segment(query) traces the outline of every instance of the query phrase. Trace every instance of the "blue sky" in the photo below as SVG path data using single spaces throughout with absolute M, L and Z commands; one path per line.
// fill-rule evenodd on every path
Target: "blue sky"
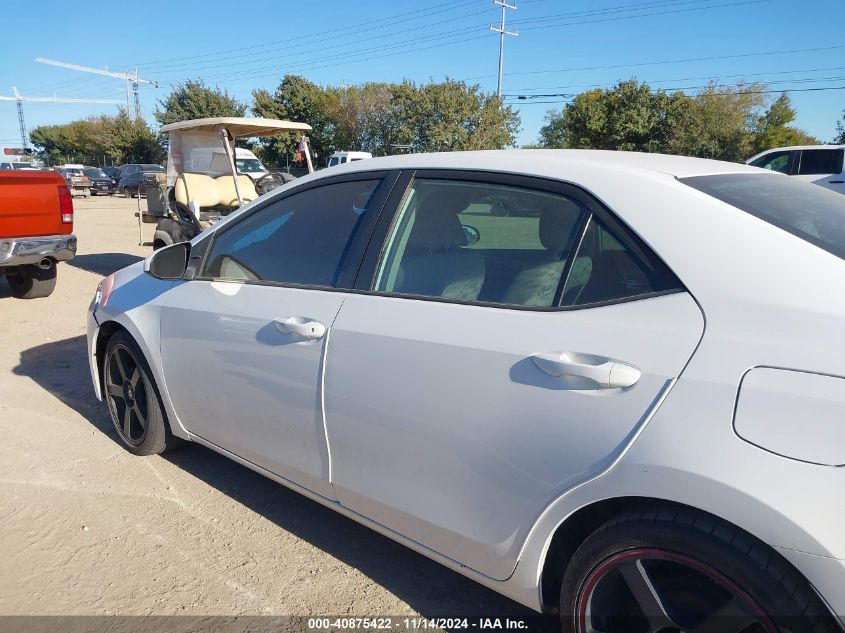
M 353 84 L 369 81 L 464 79 L 495 92 L 499 37 L 486 29 L 491 22 L 498 22 L 500 11 L 490 0 L 424 0 L 409 2 L 368 0 L 297 3 L 274 0 L 252 3 L 147 0 L 133 5 L 138 11 L 124 10 L 120 4 L 97 6 L 63 2 L 14 3 L 15 12 L 4 11 L 4 34 L 0 48 L 0 95 L 11 95 L 13 85 L 24 95 L 126 100 L 122 81 L 35 63 L 36 56 L 119 71 L 136 66 L 140 76 L 160 81 L 161 88 L 142 87 L 142 105 L 149 120 L 157 100 L 165 97 L 173 83 L 198 77 L 248 102 L 252 88 L 274 89 L 283 73 L 295 73 L 321 84 Z M 711 78 L 728 85 L 744 80 L 768 82 L 773 90 L 789 89 L 798 115 L 797 126 L 828 142 L 845 106 L 845 90 L 828 89 L 845 86 L 845 1 L 828 0 L 514 0 L 519 9 L 508 12 L 508 27 L 520 33 L 506 40 L 504 94 L 569 94 L 635 76 L 658 87 L 695 89 Z M 116 105 L 24 104 L 27 128 L 115 111 Z M 566 97 L 557 96 L 520 100 L 509 97 L 523 116 L 519 143 L 535 142 L 547 109 L 561 107 Z M 20 145 L 15 103 L 0 101 L 0 146 Z

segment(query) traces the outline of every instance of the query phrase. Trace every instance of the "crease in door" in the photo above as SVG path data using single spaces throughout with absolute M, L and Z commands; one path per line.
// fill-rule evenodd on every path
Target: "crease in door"
M 331 447 L 327 428 L 325 398 L 325 381 L 327 357 L 332 330 L 335 322 L 345 302 L 348 295 L 344 295 L 342 300 L 326 332 L 320 363 L 320 373 L 318 386 L 320 401 L 320 410 L 328 461 L 328 483 L 333 488 Z

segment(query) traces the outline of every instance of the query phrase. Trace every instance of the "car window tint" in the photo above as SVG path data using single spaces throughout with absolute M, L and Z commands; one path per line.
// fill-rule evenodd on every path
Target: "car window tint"
M 681 182 L 759 218 L 831 253 L 845 260 L 845 196 L 818 186 L 791 178 L 762 175 L 734 174 L 682 178 Z
M 521 188 L 480 183 L 439 180 L 419 180 L 414 183 L 396 220 L 376 277 L 375 291 L 515 305 L 550 307 L 556 305 L 566 264 L 588 212 L 580 202 L 564 196 Z
M 782 151 L 780 152 L 773 152 L 765 155 L 751 162 L 750 165 L 770 170 L 788 174 L 792 173 L 794 160 L 796 152 L 788 151 Z
M 659 292 L 682 289 L 681 283 L 651 251 L 634 236 L 626 234 L 626 239 L 620 239 L 597 217 L 593 215 L 576 254 L 563 291 L 562 302 L 564 306 L 579 306 L 627 299 Z
M 367 180 L 328 185 L 287 196 L 221 230 L 212 243 L 201 278 L 265 281 L 327 286 L 335 286 L 348 248 L 380 180 Z
M 842 170 L 842 150 L 834 149 L 818 149 L 814 150 L 803 150 L 798 175 L 839 174 Z

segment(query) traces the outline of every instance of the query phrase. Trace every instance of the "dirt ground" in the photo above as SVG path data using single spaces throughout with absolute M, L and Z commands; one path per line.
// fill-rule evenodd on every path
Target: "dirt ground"
M 100 278 L 148 254 L 149 247 L 139 246 L 135 200 L 97 197 L 75 201 L 79 253 L 74 261 L 60 265 L 57 289 L 51 297 L 32 301 L 14 300 L 5 282 L 0 280 L 0 571 L 0 615 L 52 614 L 57 615 L 153 614 L 236 615 L 489 615 L 528 616 L 532 612 L 329 510 L 202 447 L 191 445 L 163 456 L 136 458 L 118 444 L 105 408 L 93 397 L 85 354 L 85 312 Z

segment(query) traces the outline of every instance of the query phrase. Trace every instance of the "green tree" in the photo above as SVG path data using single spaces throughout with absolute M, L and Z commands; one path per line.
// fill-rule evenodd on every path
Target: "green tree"
M 68 161 L 96 165 L 132 162 L 157 163 L 164 159 L 164 154 L 155 135 L 146 122 L 129 115 L 126 111 L 122 110 L 115 116 L 104 115 L 57 125 L 35 127 L 31 132 L 30 138 L 40 157 L 51 165 Z
M 831 141 L 835 144 L 845 144 L 845 110 L 843 110 L 843 114 L 841 120 L 837 122 L 836 127 L 837 136 Z
M 299 76 L 286 74 L 277 88 L 272 94 L 265 90 L 253 90 L 254 105 L 252 109 L 257 116 L 308 123 L 313 129 L 308 135 L 312 149 L 320 161 L 335 150 L 334 129 L 331 113 L 335 111 L 338 97 L 336 91 L 321 87 Z M 259 152 L 262 158 L 270 164 L 283 165 L 292 157 L 299 139 L 298 135 L 293 133 L 280 135 L 267 139 L 262 139 Z
M 395 84 L 376 82 L 344 87 L 320 86 L 298 76 L 287 75 L 273 93 L 258 89 L 253 92 L 254 102 L 253 111 L 260 116 L 306 122 L 314 128 L 308 136 L 321 164 L 330 153 L 341 150 L 363 150 L 378 155 L 390 154 L 394 144 L 411 145 L 415 151 L 446 151 L 466 149 L 492 149 L 513 145 L 519 126 L 519 116 L 509 107 L 503 108 L 499 99 L 494 95 L 482 92 L 478 87 L 450 80 L 422 85 L 406 82 Z M 293 155 L 298 138 L 293 134 L 262 141 L 261 155 L 268 163 L 282 165 Z
M 242 117 L 246 112 L 247 106 L 230 95 L 227 91 L 216 88 L 208 88 L 202 80 L 189 80 L 184 83 L 176 85 L 166 99 L 158 102 L 161 108 L 157 106 L 154 115 L 160 126 L 181 121 L 201 118 L 230 116 L 235 117 Z
M 775 146 L 816 141 L 802 131 L 789 125 L 796 117 L 787 94 L 782 95 L 766 109 L 765 85 L 753 84 L 725 87 L 711 83 L 697 94 L 691 96 L 680 91 L 670 94 L 630 79 L 608 89 L 595 89 L 580 94 L 562 110 L 549 112 L 539 138 L 541 146 L 660 152 L 735 161 L 742 161 L 757 151 Z
M 550 111 L 546 117 L 546 124 L 541 128 L 539 142 L 543 147 L 558 148 L 582 148 L 660 152 L 670 151 L 672 133 L 687 106 L 683 93 L 669 94 L 661 90 L 654 91 L 647 85 L 632 79 L 619 83 L 611 89 L 595 89 L 580 94 L 561 111 Z
M 791 104 L 790 96 L 786 93 L 782 93 L 770 106 L 766 112 L 758 120 L 755 135 L 755 144 L 754 153 L 777 147 L 806 144 L 817 144 L 819 141 L 802 130 L 787 125 L 795 120 L 796 114 Z
M 504 106 L 495 94 L 483 92 L 478 85 L 469 85 L 462 81 L 447 79 L 443 82 L 420 85 L 407 81 L 393 87 L 392 92 L 393 113 L 397 120 L 395 136 L 399 143 L 411 145 L 417 152 L 499 149 L 514 145 L 520 126 L 519 115 L 509 106 Z

